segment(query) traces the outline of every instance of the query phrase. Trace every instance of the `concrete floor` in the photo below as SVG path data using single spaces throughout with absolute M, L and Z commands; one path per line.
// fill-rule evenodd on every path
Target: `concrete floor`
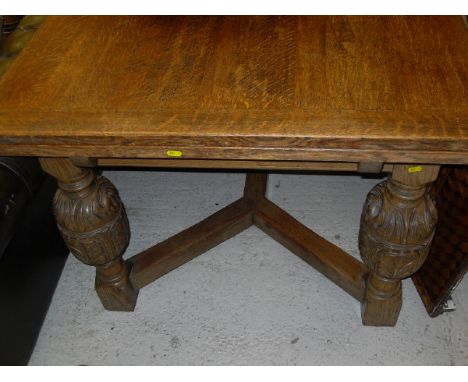
M 453 296 L 458 310 L 431 319 L 427 314 L 411 281 L 405 279 L 403 287 L 404 303 L 396 328 L 365 327 L 361 325 L 359 304 L 327 279 L 257 229 L 253 227 L 158 280 L 142 290 L 134 313 L 107 312 L 102 308 L 93 290 L 94 269 L 80 264 L 73 256 L 68 260 L 30 362 L 37 365 L 468 365 L 468 281 L 463 281 Z M 240 196 L 243 188 L 244 174 L 238 173 L 171 172 L 148 171 L 106 171 L 105 175 L 116 185 L 127 208 L 132 234 L 126 258 L 202 219 Z M 268 196 L 298 219 L 354 256 L 358 257 L 357 239 L 359 218 L 366 194 L 379 180 L 362 178 L 358 176 L 272 174 L 270 178 Z

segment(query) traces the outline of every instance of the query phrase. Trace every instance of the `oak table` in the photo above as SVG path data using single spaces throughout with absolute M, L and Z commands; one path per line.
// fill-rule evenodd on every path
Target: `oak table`
M 427 256 L 438 214 L 428 191 L 442 164 L 468 164 L 467 54 L 468 36 L 462 17 L 151 17 L 48 17 L 0 80 L 0 156 L 38 156 L 44 170 L 59 180 L 53 207 L 57 224 L 71 252 L 83 262 L 96 267 L 96 290 L 106 310 L 133 311 L 139 290 L 152 281 L 243 230 L 255 224 L 361 302 L 364 325 L 396 325 L 402 301 L 401 280 L 417 271 Z M 122 257 L 128 243 L 130 232 L 124 207 L 114 186 L 104 177 L 97 175 L 93 167 L 111 165 L 196 168 L 231 168 L 248 170 L 243 197 L 194 226 L 124 261 Z M 360 224 L 359 245 L 363 263 L 314 233 L 266 198 L 267 170 L 337 170 L 364 173 L 388 172 L 388 178 L 370 191 L 364 206 Z

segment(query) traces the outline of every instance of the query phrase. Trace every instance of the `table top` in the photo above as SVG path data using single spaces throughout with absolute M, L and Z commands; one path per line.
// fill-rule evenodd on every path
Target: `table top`
M 63 17 L 49 16 L 0 82 L 0 155 L 77 156 L 155 158 L 179 155 L 183 158 L 218 159 L 377 161 L 401 163 L 468 163 L 468 31 L 460 16 L 414 17 L 223 16 Z

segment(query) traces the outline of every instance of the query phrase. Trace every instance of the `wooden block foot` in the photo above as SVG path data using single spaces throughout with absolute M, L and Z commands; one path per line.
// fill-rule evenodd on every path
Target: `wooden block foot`
M 384 280 L 373 274 L 369 274 L 366 280 L 366 285 L 364 297 L 361 307 L 361 315 L 363 324 L 371 326 L 394 326 L 396 323 L 401 309 L 402 301 L 402 294 L 401 281 Z
M 138 293 L 129 282 L 130 267 L 125 262 L 120 259 L 115 260 L 115 261 L 102 266 L 97 267 L 97 271 L 95 283 L 95 289 L 105 309 L 112 311 L 133 311 L 137 301 Z

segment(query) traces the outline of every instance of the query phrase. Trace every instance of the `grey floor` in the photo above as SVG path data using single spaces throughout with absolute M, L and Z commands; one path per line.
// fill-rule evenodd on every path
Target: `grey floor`
M 134 313 L 107 312 L 102 308 L 93 290 L 94 270 L 80 263 L 72 257 L 68 260 L 30 362 L 31 365 L 363 365 L 468 365 L 468 283 L 465 279 L 453 296 L 458 310 L 432 319 L 427 314 L 411 281 L 405 280 L 403 285 L 404 301 L 398 324 L 393 328 L 362 327 L 360 320 L 359 304 L 344 292 L 256 228 L 251 228 L 158 280 L 142 290 Z M 132 236 L 126 258 L 198 221 L 238 198 L 242 191 L 244 175 L 240 173 L 167 172 L 150 171 L 108 171 L 104 174 L 115 183 L 126 206 L 132 230 Z M 359 217 L 366 194 L 378 180 L 362 178 L 358 176 L 272 174 L 270 178 L 268 196 L 298 219 L 358 258 L 357 238 Z

